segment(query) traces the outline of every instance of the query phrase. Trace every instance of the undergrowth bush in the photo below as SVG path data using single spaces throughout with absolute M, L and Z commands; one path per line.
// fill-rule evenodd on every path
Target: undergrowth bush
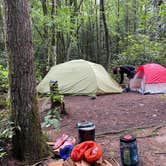
M 8 90 L 9 85 L 8 82 L 8 72 L 6 68 L 4 68 L 1 64 L 0 67 L 0 91 L 3 92 L 7 92 Z
M 7 155 L 6 148 L 5 150 L 5 145 L 6 141 L 7 141 L 12 138 L 13 134 L 14 134 L 13 132 L 13 128 L 9 119 L 10 119 L 10 114 L 9 110 L 4 110 L 6 111 L 1 111 L 0 116 L 0 158 L 1 158 Z
M 60 124 L 59 123 L 60 119 L 60 115 L 58 111 L 58 107 L 54 109 L 50 109 L 47 114 L 44 118 L 44 122 L 42 123 L 42 127 L 52 127 L 57 130 L 61 129 L 60 128 Z

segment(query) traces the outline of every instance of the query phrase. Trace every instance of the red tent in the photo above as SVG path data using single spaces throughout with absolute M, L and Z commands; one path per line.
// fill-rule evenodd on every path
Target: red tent
M 166 93 L 166 68 L 158 64 L 157 64 L 151 63 L 153 64 L 147 64 L 139 66 L 138 67 L 136 70 L 136 73 L 134 77 L 131 81 L 130 84 L 130 88 L 135 91 L 138 91 L 144 94 L 147 93 Z
M 153 64 L 147 64 L 139 66 L 136 70 L 137 74 L 138 72 L 140 73 L 144 73 L 146 79 L 145 80 L 146 83 L 165 83 L 166 81 L 166 68 L 158 64 L 157 64 L 151 63 Z

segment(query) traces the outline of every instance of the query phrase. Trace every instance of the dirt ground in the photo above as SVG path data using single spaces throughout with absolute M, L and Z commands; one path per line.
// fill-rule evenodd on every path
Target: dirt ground
M 61 129 L 58 133 L 54 130 L 47 130 L 46 133 L 48 134 L 51 141 L 54 141 L 63 133 L 74 136 L 78 139 L 78 130 L 76 127 L 77 122 L 88 121 L 95 123 L 95 140 L 102 146 L 103 150 L 103 157 L 107 159 L 113 158 L 117 159 L 120 164 L 119 141 L 119 136 L 126 134 L 134 134 L 137 136 L 137 140 L 139 155 L 139 166 L 166 166 L 166 100 L 166 96 L 162 94 L 148 95 L 142 95 L 137 93 L 128 93 L 108 95 L 99 96 L 95 99 L 85 96 L 71 96 L 65 97 L 65 104 L 66 110 L 68 114 L 62 118 L 60 123 Z M 45 102 L 43 105 L 40 105 L 41 109 L 42 109 L 49 104 Z
M 139 94 L 129 92 L 131 93 L 116 94 L 99 96 L 95 99 L 85 96 L 69 96 L 65 97 L 65 107 L 68 114 L 62 117 L 60 122 L 60 126 L 61 130 L 57 131 L 54 129 L 46 129 L 43 131 L 47 134 L 50 141 L 54 141 L 60 136 L 64 133 L 74 137 L 78 140 L 78 130 L 75 125 L 79 122 L 88 121 L 95 123 L 95 141 L 101 145 L 103 149 L 103 158 L 109 160 L 114 157 L 120 164 L 119 136 L 126 134 L 133 134 L 137 136 L 137 141 L 139 157 L 139 166 L 166 166 L 166 94 L 144 95 Z M 16 161 L 11 158 L 7 158 L 6 160 L 0 160 L 0 165 L 5 166 L 22 166 L 22 164 Z M 42 112 L 50 107 L 50 103 L 49 99 L 43 99 L 39 101 L 39 108 L 41 112 Z M 34 164 L 37 166 L 42 164 Z

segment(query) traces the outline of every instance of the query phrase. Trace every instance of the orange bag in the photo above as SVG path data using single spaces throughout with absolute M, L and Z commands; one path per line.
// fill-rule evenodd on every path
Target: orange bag
M 79 161 L 83 159 L 84 159 L 88 162 L 94 162 L 100 159 L 100 158 L 102 154 L 102 150 L 101 146 L 93 141 L 86 141 L 84 142 L 83 142 L 75 146 L 71 153 L 71 159 L 75 161 Z

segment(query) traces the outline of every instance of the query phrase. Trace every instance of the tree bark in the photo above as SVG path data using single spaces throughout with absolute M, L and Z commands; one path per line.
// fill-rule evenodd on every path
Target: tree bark
M 99 35 L 99 22 L 98 11 L 97 4 L 97 0 L 95 0 L 95 7 L 96 5 L 95 14 L 95 21 L 96 33 L 95 37 L 96 35 L 96 45 L 95 43 L 96 49 L 95 48 L 96 52 L 96 63 L 99 63 L 99 57 L 101 54 L 100 50 L 100 46 L 99 41 L 100 43 L 99 38 L 100 38 Z
M 54 19 L 55 21 L 56 7 L 56 0 L 52 0 L 52 4 L 51 15 L 52 21 L 53 21 L 51 29 L 52 33 L 51 41 L 52 53 L 51 58 L 49 63 L 49 67 L 56 64 L 57 62 L 56 46 L 57 41 L 56 43 L 56 33 Z
M 106 52 L 106 57 L 105 66 L 107 70 L 108 70 L 108 69 L 110 62 L 110 56 L 109 45 L 108 30 L 106 19 L 105 13 L 105 9 L 104 0 L 100 0 L 100 9 L 102 17 L 104 28 L 105 38 Z
M 5 56 L 5 50 L 6 52 L 5 47 L 5 25 L 4 20 L 5 22 L 4 17 L 4 5 L 3 1 L 0 0 L 0 64 L 2 64 L 6 66 L 7 64 L 7 60 Z
M 116 52 L 118 56 L 120 52 L 119 42 L 120 40 L 119 34 L 120 36 L 120 0 L 117 0 L 117 29 L 116 42 Z
M 46 74 L 48 70 L 48 64 L 49 50 L 49 40 L 48 31 L 48 27 L 44 21 L 43 29 L 44 33 L 43 37 L 44 35 L 44 52 L 43 59 L 48 63 L 43 64 L 43 70 L 42 68 L 43 72 L 42 70 L 42 76 L 43 78 Z M 43 12 L 43 16 L 46 17 L 48 15 L 47 4 L 47 0 L 41 0 Z
M 138 21 L 137 17 L 138 18 L 137 14 L 138 10 L 137 12 L 138 8 L 137 1 L 135 0 L 133 0 L 133 8 L 134 12 L 133 15 L 134 13 L 134 18 L 133 23 L 134 21 L 133 31 L 135 35 L 136 33 Z
M 128 2 L 129 4 L 128 0 L 125 2 L 125 31 L 127 38 L 126 36 L 125 45 L 128 50 L 128 47 L 127 47 L 129 43 L 128 42 L 129 28 L 129 6 Z
M 69 0 L 69 6 L 72 7 L 73 5 L 73 12 L 70 18 L 72 24 L 76 24 L 76 22 L 74 18 L 75 17 L 77 16 L 83 2 L 83 0 L 80 1 L 78 5 L 77 0 Z M 77 27 L 76 31 L 73 31 L 72 27 L 71 30 L 68 35 L 67 46 L 68 46 L 66 52 L 66 61 L 69 61 L 70 60 L 70 56 L 72 49 L 73 42 L 72 44 L 72 37 L 70 36 L 75 36 L 73 37 L 77 38 L 77 32 L 80 27 Z
M 40 124 L 39 114 L 37 105 L 36 82 L 35 75 L 33 51 L 32 42 L 30 22 L 29 15 L 29 0 L 5 0 L 6 19 L 7 31 L 7 46 L 9 62 L 9 72 L 10 94 L 10 100 L 12 115 L 12 119 L 14 123 L 14 127 L 15 134 L 12 139 L 13 143 L 13 155 L 20 160 L 26 161 L 29 163 L 35 161 L 44 157 L 47 155 L 47 146 L 44 141 Z

